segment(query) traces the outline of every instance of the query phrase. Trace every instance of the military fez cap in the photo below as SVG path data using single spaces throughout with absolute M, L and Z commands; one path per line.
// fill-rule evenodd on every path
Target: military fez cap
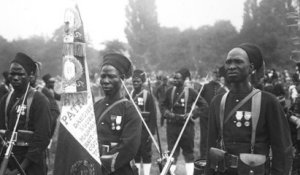
M 110 65 L 114 67 L 118 70 L 121 75 L 124 75 L 124 78 L 128 78 L 131 77 L 132 73 L 132 64 L 129 58 L 128 58 L 121 54 L 115 53 L 110 53 L 103 56 L 103 61 L 102 66 L 106 65 Z
M 14 60 L 11 61 L 11 63 L 17 63 L 19 64 L 24 68 L 28 75 L 30 75 L 36 73 L 36 62 L 31 59 L 30 57 L 23 53 L 19 52 L 20 53 L 17 53 L 14 59 Z
M 261 68 L 263 64 L 263 58 L 262 53 L 259 47 L 253 44 L 249 43 L 245 43 L 238 45 L 237 48 L 241 48 L 242 49 L 247 53 L 250 63 L 252 63 L 254 65 L 254 69 L 257 70 Z
M 51 75 L 49 74 L 47 74 L 42 77 L 42 78 L 45 83 L 46 83 L 51 80 L 53 80 Z
M 177 73 L 179 73 L 183 76 L 181 77 L 185 80 L 188 76 L 189 79 L 191 79 L 191 75 L 189 70 L 186 68 L 181 68 L 181 69 L 176 72 Z
M 142 82 L 145 82 L 146 80 L 146 73 L 143 71 L 139 69 L 137 69 L 133 71 L 133 78 L 141 78 Z

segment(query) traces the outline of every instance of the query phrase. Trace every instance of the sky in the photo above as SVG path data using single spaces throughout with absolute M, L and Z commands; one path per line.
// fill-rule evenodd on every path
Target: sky
M 19 38 L 27 38 L 36 35 L 47 37 L 51 37 L 54 31 L 62 25 L 64 20 L 64 12 L 70 0 L 0 0 L 0 35 L 10 41 Z M 168 27 L 178 27 L 181 31 L 190 28 L 197 28 L 203 25 L 212 25 L 218 20 L 230 20 L 233 25 L 239 30 L 241 28 L 243 15 L 243 5 L 245 0 L 156 0 L 157 11 L 158 15 L 158 21 L 161 26 Z M 125 8 L 127 4 L 127 0 L 77 0 L 83 21 L 86 34 L 94 47 L 100 49 L 105 41 L 117 39 L 126 43 L 126 37 L 124 31 L 126 24 Z

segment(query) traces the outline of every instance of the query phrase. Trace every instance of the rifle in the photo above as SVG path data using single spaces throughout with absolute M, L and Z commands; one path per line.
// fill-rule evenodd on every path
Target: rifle
M 200 97 L 200 95 L 203 89 L 204 85 L 203 85 L 198 93 L 196 98 L 195 101 L 194 101 L 190 111 L 187 118 L 186 117 L 185 122 L 175 143 L 175 144 L 170 154 L 167 159 L 167 161 L 160 175 L 166 175 L 168 172 L 170 168 L 173 161 L 173 154 L 174 154 L 180 140 L 187 125 L 192 115 L 193 110 L 195 109 L 196 105 L 197 102 Z M 208 76 L 207 74 L 206 79 L 207 81 Z
M 159 153 L 160 154 L 161 154 L 160 149 L 154 137 L 146 123 L 139 109 L 132 98 L 132 97 L 129 92 L 123 80 L 121 80 L 123 86 L 126 92 L 129 97 L 130 100 L 133 104 L 139 116 L 142 121 L 142 122 L 146 129 L 152 141 Z
M 12 156 L 17 165 L 18 169 L 22 175 L 26 175 L 25 171 L 23 169 L 20 165 L 17 160 L 14 156 L 12 152 L 13 147 L 15 144 L 17 140 L 17 128 L 21 114 L 24 114 L 24 110 L 26 109 L 25 101 L 29 90 L 30 88 L 30 82 L 28 82 L 27 87 L 25 92 L 24 97 L 20 106 L 18 107 L 17 112 L 18 113 L 16 121 L 10 138 L 8 143 L 7 147 L 3 160 L 1 164 L 0 171 L 0 175 L 4 175 L 7 168 L 8 162 L 9 162 L 9 158 Z

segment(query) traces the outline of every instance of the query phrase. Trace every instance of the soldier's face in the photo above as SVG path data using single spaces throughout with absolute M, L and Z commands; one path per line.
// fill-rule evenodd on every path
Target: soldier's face
M 253 65 L 251 64 L 250 64 L 247 53 L 242 49 L 240 48 L 233 48 L 228 54 L 225 63 L 226 76 L 227 76 L 229 84 L 230 83 L 236 83 L 240 82 L 245 81 L 247 80 L 250 74 L 253 69 Z
M 46 85 L 49 89 L 54 89 L 55 84 L 55 80 L 52 78 L 49 80 L 48 81 Z
M 100 84 L 106 96 L 110 96 L 115 94 L 120 90 L 121 84 L 121 78 L 118 70 L 114 67 L 110 65 L 105 65 L 101 68 L 100 75 Z
M 138 78 L 137 77 L 133 78 L 132 82 L 134 89 L 140 89 L 141 88 L 143 83 L 141 79 L 142 78 Z
M 9 80 L 14 89 L 14 90 L 18 91 L 22 91 L 26 89 L 27 85 L 27 84 L 29 81 L 30 80 L 28 75 L 23 66 L 17 63 L 13 63 L 10 65 L 9 74 Z
M 174 77 L 174 85 L 178 87 L 182 86 L 184 83 L 184 81 L 182 75 L 180 73 L 176 73 Z

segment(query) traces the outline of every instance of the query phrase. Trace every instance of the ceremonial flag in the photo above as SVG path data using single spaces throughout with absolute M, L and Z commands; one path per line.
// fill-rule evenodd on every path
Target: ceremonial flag
M 97 132 L 93 104 L 90 87 L 85 48 L 86 47 L 82 20 L 79 11 L 78 6 L 74 4 L 72 7 L 66 9 L 65 14 L 65 22 L 63 46 L 63 80 L 62 84 L 63 88 L 62 108 L 60 120 L 60 125 L 55 162 L 54 173 L 55 175 L 76 174 L 81 174 L 88 175 L 99 174 L 101 164 L 99 150 Z

